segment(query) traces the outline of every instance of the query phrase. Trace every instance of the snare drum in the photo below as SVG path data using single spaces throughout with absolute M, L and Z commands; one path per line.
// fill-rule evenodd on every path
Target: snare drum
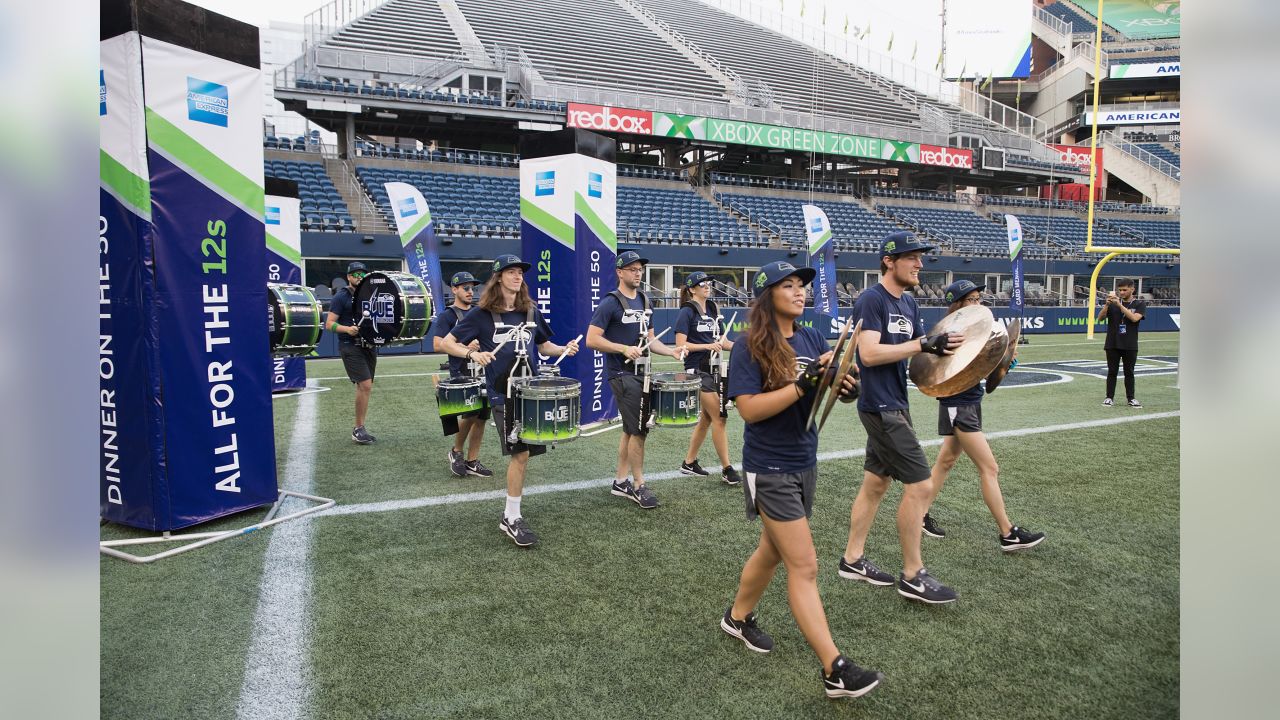
M 537 375 L 540 377 L 560 377 L 560 370 L 558 366 L 551 364 L 542 364 L 537 369 Z
M 487 402 L 483 394 L 483 381 L 478 378 L 452 378 L 446 380 L 442 380 L 437 384 L 436 397 L 440 417 L 456 416 L 480 410 L 487 406 Z
M 514 431 L 520 442 L 530 445 L 547 445 L 575 440 L 580 434 L 580 382 L 571 378 L 541 376 L 514 378 L 510 379 L 511 401 L 507 411 L 513 413 L 517 423 Z
M 696 373 L 655 373 L 650 380 L 653 390 L 653 405 L 655 413 L 655 425 L 662 427 L 684 427 L 696 425 L 699 419 L 701 379 Z
M 310 288 L 300 285 L 290 284 L 268 283 L 268 325 L 271 354 L 276 357 L 306 356 L 314 351 L 318 343 L 321 330 L 321 306 Z
M 354 317 L 359 329 L 359 335 L 368 345 L 379 346 L 407 345 L 420 342 L 429 330 L 431 306 L 428 290 L 420 278 L 408 273 L 375 271 L 368 274 L 355 289 Z

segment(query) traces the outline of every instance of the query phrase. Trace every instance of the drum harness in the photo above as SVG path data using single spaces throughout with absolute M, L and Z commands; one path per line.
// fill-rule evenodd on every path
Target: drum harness
M 643 311 L 641 318 L 639 331 L 635 347 L 642 348 L 642 355 L 631 361 L 634 366 L 633 372 L 643 378 L 642 389 L 640 400 L 639 422 L 642 428 L 649 424 L 649 416 L 652 410 L 649 396 L 651 379 L 650 366 L 651 353 L 646 342 L 649 332 L 649 326 L 652 313 L 647 295 L 643 291 L 637 290 L 638 296 L 642 299 Z M 608 293 L 616 298 L 625 314 L 628 305 L 625 297 L 618 289 Z
M 533 372 L 529 362 L 527 344 L 524 340 L 525 330 L 531 332 L 535 325 L 534 318 L 534 307 L 531 303 L 526 316 L 526 321 L 515 326 L 509 332 L 508 340 L 514 340 L 516 344 L 514 349 L 515 357 L 512 367 L 507 373 L 505 387 L 506 406 L 504 410 L 505 424 L 509 426 L 508 435 L 509 442 L 514 443 L 518 441 L 520 428 L 513 415 L 511 405 L 514 398 L 512 391 L 512 379 L 532 377 Z M 502 318 L 498 312 L 490 310 L 495 329 L 502 324 Z M 501 347 L 500 343 L 494 351 L 495 355 Z

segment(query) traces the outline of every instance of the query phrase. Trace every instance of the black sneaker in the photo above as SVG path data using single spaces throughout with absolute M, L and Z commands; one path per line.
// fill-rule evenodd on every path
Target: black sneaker
M 932 518 L 930 514 L 926 513 L 923 520 L 923 533 L 931 537 L 940 539 L 946 537 L 946 532 L 936 524 L 936 521 Z
M 741 478 L 738 472 L 731 466 L 727 466 L 722 471 L 722 482 L 727 485 L 732 486 L 739 486 L 741 483 Z
M 375 442 L 376 438 L 367 432 L 364 426 L 359 426 L 353 429 L 352 440 L 360 444 L 371 444 Z
M 695 459 L 692 463 L 682 462 L 680 469 L 681 473 L 686 475 L 709 476 L 709 472 L 701 467 L 697 459 Z
M 1042 542 L 1046 537 L 1044 533 L 1034 533 L 1014 525 L 1009 534 L 1000 538 L 1000 546 L 1002 551 L 1009 552 L 1030 548 L 1035 546 Z
M 503 515 L 498 528 L 511 539 L 517 546 L 524 547 L 528 547 L 533 545 L 538 541 L 537 537 L 530 528 L 526 520 L 522 517 L 510 521 Z
M 634 492 L 630 478 L 626 478 L 620 481 L 615 480 L 612 484 L 610 492 L 612 495 L 634 499 Z
M 632 499 L 644 509 L 651 509 L 656 508 L 659 504 L 658 499 L 652 490 L 646 485 L 643 484 L 638 486 L 633 487 Z
M 907 598 L 931 604 L 942 604 L 952 602 L 958 599 L 958 595 L 954 589 L 943 585 L 923 568 L 909 581 L 904 575 L 900 575 L 898 581 L 898 593 Z
M 465 462 L 465 471 L 467 475 L 482 477 L 493 477 L 493 472 L 485 466 L 478 460 Z
M 1114 405 L 1113 398 L 1105 398 L 1102 404 L 1103 406 L 1110 407 Z
M 773 649 L 774 645 L 773 639 L 757 626 L 755 613 L 749 613 L 744 620 L 739 621 L 732 618 L 732 606 L 726 610 L 720 624 L 721 628 L 730 635 L 743 641 L 747 648 L 758 653 L 768 653 Z
M 1127 403 L 1129 407 L 1134 408 L 1143 408 L 1142 404 L 1136 399 L 1129 399 Z
M 838 573 L 840 577 L 852 580 L 860 580 L 876 586 L 887 586 L 893 584 L 894 580 L 893 576 L 885 572 L 864 556 L 851 563 L 847 562 L 842 556 L 838 565 Z
M 467 468 L 463 453 L 449 449 L 448 456 L 451 472 L 456 477 L 464 477 L 467 473 Z
M 866 694 L 876 687 L 884 677 L 879 671 L 861 668 L 840 654 L 833 663 L 831 675 L 821 672 L 826 695 L 830 698 L 855 698 Z

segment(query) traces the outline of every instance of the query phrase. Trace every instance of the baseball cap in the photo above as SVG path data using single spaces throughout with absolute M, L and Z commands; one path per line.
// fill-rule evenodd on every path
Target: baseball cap
M 925 243 L 916 238 L 912 233 L 904 231 L 896 231 L 886 236 L 882 241 L 880 248 L 880 256 L 894 256 L 917 251 L 928 252 L 934 250 L 936 246 Z
M 493 273 L 497 274 L 510 267 L 515 266 L 520 267 L 522 271 L 526 271 L 531 268 L 531 264 L 522 261 L 517 255 L 511 254 L 505 254 L 497 257 L 494 262 L 493 267 Z
M 805 285 L 809 284 L 817 274 L 815 269 L 808 267 L 798 268 L 786 261 L 775 261 L 760 268 L 753 281 L 754 291 L 754 296 L 759 297 L 768 289 L 790 276 L 798 276 Z
M 347 274 L 352 274 L 356 272 L 368 272 L 366 265 L 362 262 L 354 261 L 347 266 Z
M 637 252 L 628 250 L 621 253 L 617 256 L 615 267 L 619 269 L 639 261 L 642 265 L 647 265 L 649 260 L 640 256 Z
M 478 284 L 478 282 L 474 276 L 470 273 L 465 271 L 460 271 L 453 275 L 450 282 L 451 287 L 466 284 Z
M 710 282 L 711 278 L 705 272 L 699 271 L 695 271 L 686 277 L 684 284 L 687 288 L 692 288 L 705 282 Z
M 976 290 L 980 291 L 984 289 L 986 285 L 977 285 L 971 281 L 962 279 L 951 283 L 946 289 L 944 293 L 944 300 L 949 304 L 954 302 Z

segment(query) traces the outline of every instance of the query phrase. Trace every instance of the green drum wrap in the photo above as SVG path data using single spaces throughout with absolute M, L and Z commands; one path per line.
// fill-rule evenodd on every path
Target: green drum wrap
M 438 382 L 436 390 L 436 398 L 440 417 L 459 415 L 480 410 L 487 406 L 487 399 L 482 395 L 483 381 L 478 378 L 452 378 Z
M 268 283 L 268 329 L 271 354 L 277 357 L 305 356 L 311 354 L 318 344 L 321 332 L 321 306 L 310 288 L 297 284 Z
M 655 424 L 660 427 L 685 427 L 698 424 L 700 411 L 700 396 L 701 380 L 696 374 L 684 373 L 655 373 L 651 379 Z
M 517 428 L 519 441 L 531 445 L 547 445 L 575 440 L 580 434 L 580 382 L 572 378 L 539 376 L 539 377 L 511 378 L 512 396 L 509 412 L 513 412 L 519 424 Z

